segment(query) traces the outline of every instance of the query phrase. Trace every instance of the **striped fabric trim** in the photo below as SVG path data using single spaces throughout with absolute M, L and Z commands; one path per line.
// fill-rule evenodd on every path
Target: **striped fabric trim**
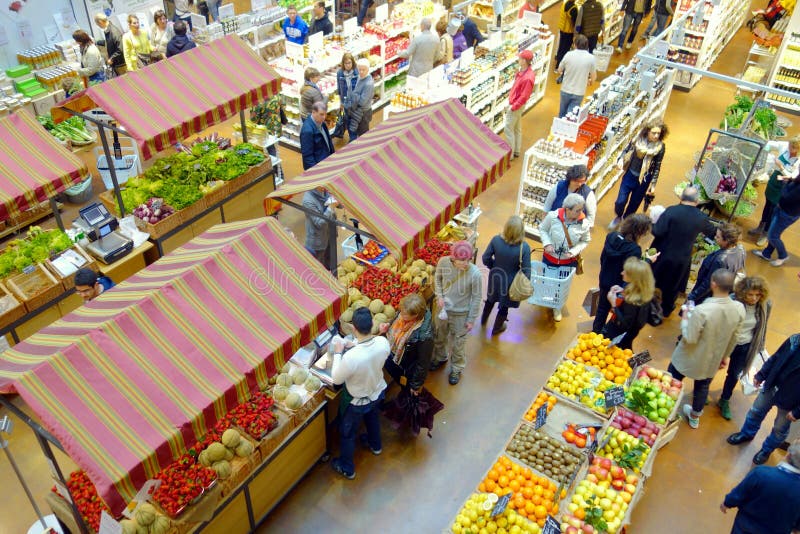
M 59 105 L 79 112 L 98 107 L 113 114 L 120 124 L 138 143 L 145 160 L 157 153 L 196 133 L 233 116 L 278 93 L 280 86 L 280 77 L 263 59 L 236 35 L 230 35 L 171 58 L 89 88 Z M 59 121 L 69 116 L 68 112 L 57 107 L 52 110 L 54 120 Z
M 0 119 L 0 137 L 3 141 L 3 146 L 0 152 L 0 222 L 18 216 L 22 212 L 80 182 L 89 172 L 87 167 L 80 159 L 58 143 L 56 139 L 40 125 L 32 115 L 23 109 Z
M 290 356 L 336 319 L 346 309 L 345 289 L 290 236 L 275 219 L 220 224 L 96 299 L 0 355 L 0 391 L 17 391 L 42 419 L 45 426 L 61 441 L 69 455 L 86 471 L 114 512 L 120 510 L 142 483 L 200 439 L 229 410 L 263 387 Z
M 410 256 L 476 197 L 494 183 L 510 166 L 511 151 L 508 144 L 484 125 L 457 100 L 452 99 L 396 115 L 303 174 L 286 182 L 268 196 L 279 197 L 301 193 L 318 186 L 324 186 L 376 235 L 379 241 L 400 257 Z

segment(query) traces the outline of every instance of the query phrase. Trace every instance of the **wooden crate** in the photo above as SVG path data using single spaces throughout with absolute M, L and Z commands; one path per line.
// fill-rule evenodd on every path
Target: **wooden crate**
M 272 430 L 260 441 L 255 445 L 258 451 L 262 462 L 268 459 L 273 452 L 279 447 L 290 433 L 294 430 L 295 426 L 293 418 L 282 410 L 276 407 L 273 412 L 278 420 L 278 426 Z
M 3 306 L 0 310 L 4 309 L 6 311 L 0 311 L 0 327 L 5 327 L 25 315 L 26 311 L 22 303 L 15 297 L 13 293 L 0 282 L 0 301 L 3 301 L 8 306 Z
M 134 216 L 135 223 L 139 229 L 149 234 L 154 239 L 158 238 L 180 225 L 182 221 L 180 214 L 182 210 L 176 212 L 170 216 L 154 224 L 145 222 L 139 218 Z M 106 191 L 101 193 L 97 196 L 107 209 L 113 214 L 119 216 L 119 210 L 117 205 L 116 198 L 113 191 Z
M 37 264 L 32 272 L 28 273 L 19 273 L 6 278 L 5 283 L 7 288 L 11 290 L 23 303 L 27 311 L 30 312 L 49 302 L 65 291 L 62 285 L 42 264 Z
M 75 286 L 74 281 L 74 274 L 64 276 L 53 266 L 52 261 L 49 259 L 45 261 L 45 265 L 51 273 L 63 286 L 65 290 L 70 290 Z M 95 259 L 90 255 L 79 245 L 76 244 L 68 250 L 72 250 L 86 261 L 80 268 L 89 268 L 96 272 L 99 272 L 99 266 Z

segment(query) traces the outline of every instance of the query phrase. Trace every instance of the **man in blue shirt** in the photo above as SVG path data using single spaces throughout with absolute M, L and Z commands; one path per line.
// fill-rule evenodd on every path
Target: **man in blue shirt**
M 726 496 L 720 508 L 724 514 L 730 508 L 739 508 L 732 529 L 732 534 L 787 534 L 800 528 L 800 442 L 796 442 L 789 446 L 785 461 L 775 466 L 759 466 L 750 471 L 740 483 Z
M 91 269 L 87 268 L 81 268 L 75 274 L 74 280 L 76 293 L 82 297 L 86 303 L 98 296 L 103 292 L 115 286 L 114 282 L 109 278 L 105 276 L 99 275 Z
M 283 23 L 283 29 L 287 41 L 301 45 L 305 43 L 309 32 L 309 28 L 307 24 L 302 18 L 298 16 L 297 10 L 294 5 L 290 5 L 287 9 L 287 16 Z

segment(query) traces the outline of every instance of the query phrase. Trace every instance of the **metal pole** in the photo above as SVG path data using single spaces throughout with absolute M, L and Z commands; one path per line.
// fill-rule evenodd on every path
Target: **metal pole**
M 44 530 L 47 530 L 48 526 L 45 521 L 43 516 L 32 494 L 19 469 L 17 464 L 14 459 L 7 442 L 3 448 L 14 471 L 28 498 Z
M 109 148 L 108 141 L 105 134 L 105 125 L 101 123 L 97 123 L 99 134 L 101 140 L 106 161 L 109 167 L 110 176 L 113 184 L 115 193 L 120 211 L 120 217 L 125 217 L 125 211 L 115 167 L 115 160 L 112 156 Z
M 244 143 L 248 142 L 246 123 L 244 109 L 240 109 L 239 111 L 239 115 L 242 128 L 242 137 Z
M 50 206 L 57 223 L 58 228 L 63 231 L 65 231 L 64 225 L 61 216 L 60 212 L 58 208 L 58 204 L 55 197 L 51 197 L 49 200 Z
M 35 435 L 44 454 L 47 459 L 55 477 L 59 480 L 64 487 L 67 487 L 67 482 L 50 446 L 50 441 L 36 430 Z M 81 534 L 89 534 L 89 530 L 83 519 L 75 501 L 70 497 L 71 508 L 73 519 L 76 523 Z M 60 444 L 56 441 L 56 445 L 61 449 Z

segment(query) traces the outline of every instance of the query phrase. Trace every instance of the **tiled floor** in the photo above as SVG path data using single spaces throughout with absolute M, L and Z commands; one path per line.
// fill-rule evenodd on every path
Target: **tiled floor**
M 317 465 L 273 513 L 258 532 L 442 532 L 501 450 L 525 409 L 544 383 L 556 359 L 573 339 L 578 324 L 588 319 L 579 305 L 587 289 L 596 284 L 599 256 L 615 190 L 600 202 L 598 221 L 587 255 L 587 274 L 575 279 L 561 324 L 553 324 L 549 311 L 525 305 L 511 314 L 509 329 L 497 338 L 491 338 L 485 330 L 476 328 L 468 342 L 468 366 L 459 386 L 448 386 L 445 371 L 432 372 L 426 384 L 447 406 L 439 416 L 432 440 L 424 436 L 413 438 L 384 427 L 384 453 L 379 457 L 359 451 L 356 456 L 357 476 L 353 482 L 340 478 L 326 464 Z M 751 459 L 767 429 L 750 445 L 735 449 L 723 441 L 742 422 L 750 401 L 736 392 L 733 399 L 734 420 L 728 423 L 710 406 L 697 431 L 682 423 L 675 440 L 659 452 L 646 492 L 635 511 L 630 532 L 648 534 L 672 533 L 728 533 L 734 514 L 722 515 L 717 508 L 723 496 L 751 468 Z M 732 100 L 736 88 L 706 79 L 689 93 L 674 91 L 665 119 L 672 130 L 655 202 L 668 205 L 676 202 L 672 189 L 694 163 L 694 154 L 701 148 L 709 128 L 718 126 L 724 109 Z M 766 346 L 773 351 L 796 327 L 793 305 L 800 298 L 798 224 L 784 234 L 792 256 L 785 266 L 777 269 L 748 256 L 747 272 L 765 275 L 773 288 L 774 313 L 770 322 Z M 479 199 L 485 213 L 480 220 L 480 247 L 484 246 L 514 210 L 522 159 Z M 5 459 L 0 460 L 0 480 L 5 490 L 0 508 L 0 534 L 24 533 L 35 517 Z M 20 423 L 11 438 L 11 449 L 41 505 L 50 486 L 48 470 L 29 430 Z M 674 317 L 657 329 L 646 327 L 637 340 L 637 348 L 649 348 L 658 366 L 666 368 L 679 327 Z M 558 87 L 551 80 L 546 99 L 524 117 L 524 147 L 546 134 L 558 104 Z M 750 41 L 742 31 L 714 66 L 722 72 L 734 74 L 741 69 Z M 300 172 L 298 155 L 282 148 L 287 177 Z M 302 218 L 286 209 L 280 218 L 302 236 Z M 550 8 L 543 18 L 554 27 L 558 8 Z M 614 63 L 631 59 L 635 49 L 614 57 Z M 722 383 L 719 376 L 712 386 L 712 398 L 716 400 Z

